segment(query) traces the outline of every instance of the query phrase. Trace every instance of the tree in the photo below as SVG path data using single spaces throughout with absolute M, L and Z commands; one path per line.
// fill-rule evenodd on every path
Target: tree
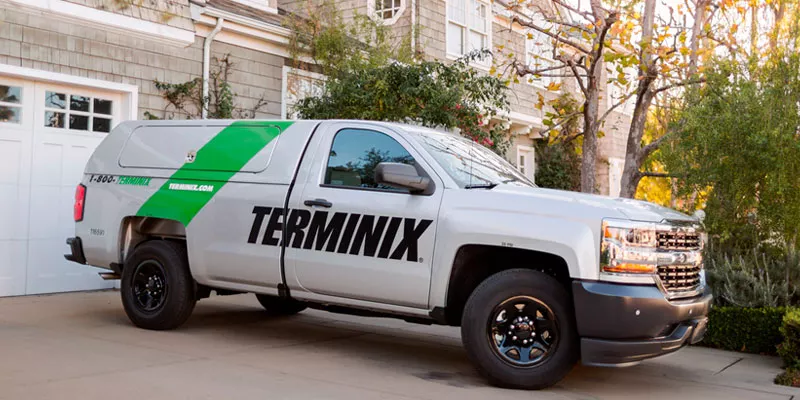
M 785 244 L 792 249 L 797 249 L 800 230 L 800 106 L 800 54 L 791 49 L 777 51 L 766 61 L 753 59 L 744 64 L 729 60 L 719 60 L 707 73 L 707 84 L 688 93 L 686 107 L 681 113 L 680 122 L 670 140 L 674 147 L 664 148 L 666 164 L 670 171 L 682 177 L 681 183 L 684 194 L 709 189 L 706 224 L 710 233 L 716 235 L 724 246 L 746 248 L 762 243 Z
M 501 154 L 505 151 L 509 142 L 504 124 L 493 122 L 501 111 L 508 109 L 507 86 L 498 78 L 483 74 L 470 66 L 471 61 L 488 56 L 488 52 L 476 52 L 449 64 L 436 61 L 420 61 L 412 57 L 405 38 L 392 37 L 387 27 L 365 16 L 357 14 L 350 20 L 345 21 L 330 1 L 315 5 L 308 2 L 302 18 L 296 17 L 288 23 L 293 28 L 292 52 L 295 65 L 309 69 L 316 69 L 327 77 L 321 94 L 302 99 L 293 107 L 301 119 L 359 119 L 404 122 L 448 129 L 458 129 L 461 134 Z M 313 64 L 303 63 L 304 56 L 310 58 Z
M 622 196 L 633 197 L 639 180 L 648 173 L 640 171 L 647 158 L 664 140 L 656 137 L 652 142 L 643 143 L 648 114 L 654 98 L 661 93 L 700 81 L 697 68 L 691 67 L 708 48 L 701 48 L 702 43 L 717 43 L 705 40 L 713 30 L 708 23 L 713 14 L 708 12 L 709 0 L 696 0 L 696 18 L 691 25 L 686 22 L 688 10 L 681 5 L 669 9 L 668 16 L 657 12 L 655 0 L 603 3 L 598 0 L 591 0 L 586 10 L 579 5 L 556 0 L 541 2 L 529 0 L 512 2 L 508 7 L 511 14 L 511 29 L 515 25 L 528 29 L 530 39 L 536 33 L 545 35 L 549 40 L 536 44 L 546 47 L 558 65 L 540 67 L 536 61 L 531 65 L 509 53 L 510 62 L 502 61 L 501 75 L 510 70 L 519 77 L 537 79 L 554 76 L 573 78 L 582 98 L 582 138 L 581 191 L 594 192 L 598 135 L 609 114 L 630 100 L 635 103 L 628 135 L 626 159 L 622 182 Z M 617 85 L 625 93 L 602 112 L 599 100 L 608 95 L 607 85 Z M 548 90 L 561 90 L 561 85 L 549 85 Z M 603 79 L 603 68 L 609 73 L 607 78 Z M 635 69 L 637 73 L 631 74 L 628 69 Z

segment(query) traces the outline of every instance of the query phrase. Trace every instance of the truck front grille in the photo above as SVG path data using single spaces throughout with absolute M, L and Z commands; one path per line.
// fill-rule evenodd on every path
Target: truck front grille
M 699 234 L 694 232 L 666 231 L 657 232 L 658 249 L 663 250 L 696 250 L 700 248 L 701 244 L 701 239 Z
M 670 265 L 668 266 L 658 266 L 658 275 L 664 289 L 671 294 L 677 294 L 681 292 L 689 292 L 697 290 L 700 285 L 700 273 L 701 269 L 699 265 Z
M 702 265 L 693 263 L 685 264 L 678 263 L 670 265 L 659 265 L 657 269 L 660 282 L 663 289 L 672 297 L 687 297 L 695 295 L 700 288 L 701 282 L 700 276 Z M 673 253 L 694 252 L 699 252 L 702 246 L 702 240 L 699 233 L 694 231 L 680 230 L 672 230 L 670 231 L 661 231 L 657 232 L 657 241 L 659 250 Z

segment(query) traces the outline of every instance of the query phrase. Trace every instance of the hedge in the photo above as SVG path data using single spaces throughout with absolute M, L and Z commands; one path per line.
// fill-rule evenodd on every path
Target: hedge
M 800 309 L 794 309 L 787 312 L 784 317 L 782 326 L 780 329 L 783 339 L 782 343 L 778 347 L 778 353 L 784 362 L 784 366 L 790 369 L 800 370 Z
M 781 328 L 787 309 L 782 307 L 747 308 L 735 307 L 713 307 L 709 313 L 708 329 L 702 344 L 706 346 L 727 350 L 761 354 L 768 354 L 773 355 L 777 354 L 777 347 L 783 340 Z

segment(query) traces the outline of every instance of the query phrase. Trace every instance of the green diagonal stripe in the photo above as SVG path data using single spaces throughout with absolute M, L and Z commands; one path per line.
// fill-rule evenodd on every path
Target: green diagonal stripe
M 139 209 L 137 216 L 155 217 L 176 220 L 187 226 L 196 215 L 227 182 L 234 175 L 239 171 L 259 152 L 270 142 L 294 122 L 289 121 L 269 122 L 253 122 L 237 121 L 222 130 L 197 152 L 194 163 L 186 163 L 169 178 Z

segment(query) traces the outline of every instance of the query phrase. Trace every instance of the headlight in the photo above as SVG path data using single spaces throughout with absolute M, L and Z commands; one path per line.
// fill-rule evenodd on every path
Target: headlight
M 657 250 L 656 224 L 632 221 L 604 220 L 602 226 L 600 265 L 601 272 L 613 274 L 655 274 L 659 260 Z

